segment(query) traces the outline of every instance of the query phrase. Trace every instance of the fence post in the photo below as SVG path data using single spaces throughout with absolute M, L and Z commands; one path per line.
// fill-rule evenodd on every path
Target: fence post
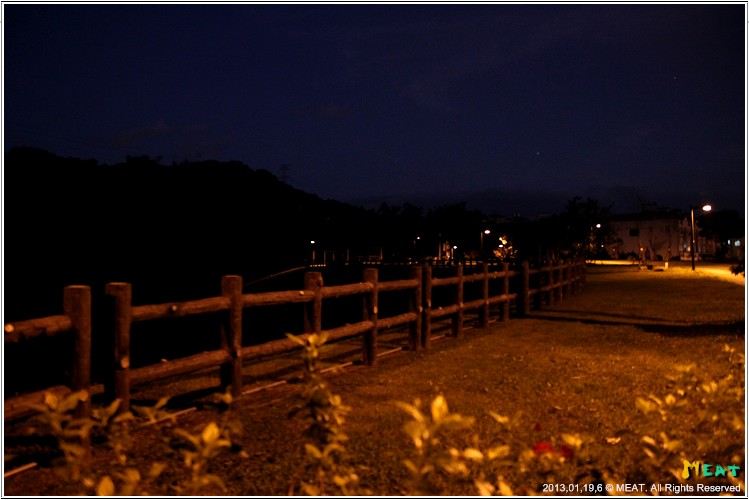
M 221 347 L 228 353 L 230 361 L 221 365 L 220 372 L 221 385 L 223 389 L 230 388 L 232 396 L 236 397 L 241 394 L 242 386 L 242 359 L 241 355 L 242 347 L 242 295 L 243 281 L 241 276 L 233 275 L 222 276 L 221 285 L 221 292 L 223 297 L 230 298 L 230 308 L 224 316 L 221 327 Z
M 363 316 L 365 321 L 370 321 L 374 324 L 371 329 L 364 332 L 363 358 L 366 365 L 371 366 L 376 365 L 377 353 L 377 329 L 378 307 L 378 269 L 374 268 L 368 268 L 364 270 L 364 281 L 372 284 L 373 288 L 370 294 L 364 294 L 364 307 Z
M 563 292 L 564 280 L 564 261 L 560 260 L 555 267 L 557 268 L 555 274 L 557 281 L 555 284 L 555 296 L 556 302 L 562 302 L 564 296 Z
M 91 291 L 89 286 L 79 285 L 65 287 L 63 301 L 64 312 L 71 320 L 75 337 L 75 359 L 72 371 L 72 380 L 71 387 L 73 391 L 86 391 L 86 398 L 78 403 L 76 414 L 78 418 L 88 418 L 91 414 L 91 398 L 90 394 L 91 374 Z
M 544 268 L 539 263 L 539 267 L 534 274 L 535 274 L 536 288 L 531 287 L 530 280 L 530 268 L 529 271 L 529 293 L 533 292 L 532 307 L 535 310 L 541 310 L 543 301 L 546 294 L 540 289 L 544 287 L 544 280 L 546 279 L 546 275 L 543 271 Z
M 422 281 L 423 279 L 423 311 L 421 344 L 424 349 L 428 349 L 431 338 L 431 324 L 432 274 L 432 266 L 425 266 L 423 270 Z
M 322 315 L 322 292 L 323 282 L 322 273 L 311 271 L 305 273 L 305 290 L 314 292 L 314 298 L 311 304 L 307 304 L 305 308 L 304 324 L 305 333 L 320 333 L 322 329 L 321 317 Z
M 547 296 L 547 301 L 546 305 L 551 306 L 554 302 L 555 286 L 554 275 L 554 263 L 549 262 L 547 266 L 547 288 L 548 288 L 546 296 Z
M 509 296 L 510 292 L 510 286 L 509 265 L 506 261 L 502 265 L 502 272 L 504 273 L 503 280 L 502 289 L 502 293 L 505 297 Z M 501 310 L 501 320 L 505 321 L 509 319 L 510 313 L 510 301 L 508 297 L 503 303 Z
M 571 288 L 572 280 L 572 274 L 571 272 L 573 259 L 568 259 L 565 263 L 563 270 L 564 295 L 566 297 L 571 296 L 572 292 L 572 286 Z
M 522 264 L 521 283 L 521 289 L 519 297 L 521 306 L 519 311 L 522 316 L 528 316 L 530 312 L 530 271 L 528 262 L 524 261 Z
M 488 264 L 484 262 L 482 265 L 483 278 L 482 287 L 482 292 L 484 304 L 481 311 L 481 328 L 487 328 L 489 324 L 490 315 L 489 298 L 489 268 Z
M 409 312 L 416 314 L 416 320 L 409 324 L 409 349 L 413 351 L 417 351 L 421 350 L 421 344 L 420 337 L 422 326 L 422 266 L 413 266 L 410 272 L 411 278 L 416 280 L 417 284 L 413 291 L 409 296 Z
M 117 282 L 105 284 L 105 294 L 110 297 L 113 302 L 112 307 L 113 322 L 112 327 L 112 332 L 114 339 L 114 359 L 113 382 L 114 397 L 120 400 L 119 413 L 125 413 L 130 411 L 130 368 L 131 364 L 130 355 L 130 338 L 132 319 L 132 284 Z
M 463 274 L 464 267 L 462 263 L 456 265 L 456 272 L 458 280 L 456 294 L 456 302 L 458 309 L 453 318 L 452 329 L 453 336 L 457 338 L 461 338 L 463 333 L 464 309 L 463 311 L 464 289 L 464 279 L 463 281 L 464 273 Z

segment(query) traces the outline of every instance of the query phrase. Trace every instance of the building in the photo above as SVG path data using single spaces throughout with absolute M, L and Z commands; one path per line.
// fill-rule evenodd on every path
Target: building
M 691 260 L 691 225 L 690 214 L 684 214 L 678 210 L 654 208 L 634 214 L 613 215 L 609 221 L 610 228 L 615 236 L 614 243 L 609 244 L 607 250 L 611 258 L 638 260 Z M 717 254 L 719 243 L 713 239 L 699 236 L 699 230 L 696 230 L 696 238 L 695 259 L 711 259 Z M 740 243 L 743 252 L 743 238 Z

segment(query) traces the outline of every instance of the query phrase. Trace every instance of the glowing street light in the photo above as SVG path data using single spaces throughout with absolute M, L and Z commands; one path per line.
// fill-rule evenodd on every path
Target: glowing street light
M 692 206 L 690 207 L 691 215 L 691 268 L 693 272 L 695 269 L 695 221 L 694 212 L 696 207 Z M 701 208 L 705 212 L 710 212 L 712 208 L 708 203 Z

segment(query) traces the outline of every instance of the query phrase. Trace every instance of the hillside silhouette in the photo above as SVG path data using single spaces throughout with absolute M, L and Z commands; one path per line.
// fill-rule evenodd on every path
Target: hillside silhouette
M 375 212 L 309 194 L 282 182 L 267 170 L 255 170 L 240 162 L 206 161 L 167 165 L 147 156 L 131 157 L 117 165 L 102 165 L 96 161 L 60 157 L 51 152 L 30 148 L 15 148 L 5 154 L 5 321 L 60 313 L 62 287 L 73 284 L 91 285 L 95 297 L 109 281 L 133 282 L 135 304 L 161 300 L 186 300 L 218 293 L 220 275 L 241 274 L 248 281 L 307 263 L 311 255 L 311 239 L 330 249 L 348 245 L 353 253 L 374 243 Z

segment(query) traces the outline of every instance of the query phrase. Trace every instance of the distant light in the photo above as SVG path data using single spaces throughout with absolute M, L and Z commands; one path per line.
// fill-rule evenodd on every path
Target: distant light
M 417 235 L 416 240 L 420 240 L 421 239 L 419 235 L 418 237 Z
M 310 242 L 311 244 L 315 244 L 315 240 L 311 240 Z
M 487 235 L 491 233 L 492 232 L 488 229 L 486 229 L 485 231 L 484 229 L 484 234 L 488 234 Z
M 457 249 L 458 247 L 457 246 L 453 246 L 453 249 Z
M 596 228 L 600 229 L 601 228 L 601 224 L 599 222 L 597 225 L 596 223 Z
M 712 208 L 711 205 L 707 204 L 702 207 L 702 210 L 706 212 L 710 212 Z

